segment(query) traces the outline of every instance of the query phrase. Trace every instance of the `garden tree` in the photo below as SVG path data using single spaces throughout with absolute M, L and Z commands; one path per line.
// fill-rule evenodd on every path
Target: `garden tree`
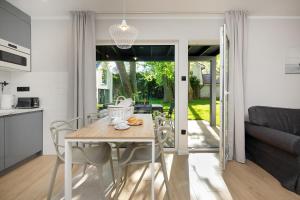
M 193 100 L 193 89 L 190 83 L 188 85 L 188 100 Z M 191 70 L 191 64 L 193 63 L 189 62 L 189 70 Z M 190 77 L 192 73 L 190 71 L 189 73 L 189 80 L 190 82 Z
M 198 99 L 200 98 L 200 91 L 203 86 L 204 88 L 204 85 L 200 80 L 194 73 L 194 69 L 196 68 L 196 74 L 201 77 L 203 74 L 204 73 L 208 73 L 204 70 L 207 70 L 207 66 L 206 65 L 210 66 L 210 62 L 204 61 L 196 61 L 192 62 L 189 62 L 189 71 L 190 69 L 189 75 L 189 79 L 188 96 L 189 100 Z
M 193 87 L 192 89 L 191 84 L 188 84 L 188 98 L 189 102 L 191 100 L 193 100 Z
M 137 92 L 137 87 L 136 72 L 136 62 L 129 62 L 130 66 L 130 70 L 129 75 L 132 91 L 135 95 Z
M 128 73 L 126 71 L 125 65 L 123 61 L 116 61 L 116 66 L 117 66 L 120 78 L 124 92 L 125 93 L 124 96 L 128 97 L 132 97 L 133 93 L 132 87 L 130 81 Z
M 200 85 L 200 80 L 195 76 L 191 73 L 190 77 L 189 78 L 189 82 L 190 82 L 189 86 L 190 88 L 188 89 L 192 88 L 191 97 L 189 94 L 189 98 L 190 100 L 195 99 L 199 99 L 200 97 L 200 90 L 203 86 L 204 85 Z
M 164 94 L 163 101 L 166 102 L 171 102 L 174 98 L 174 62 L 164 61 L 165 62 L 159 61 L 161 62 L 156 61 L 153 61 L 149 62 L 145 62 L 144 64 L 145 70 L 143 75 L 144 75 L 145 80 L 150 81 L 155 80 L 156 84 L 164 88 Z

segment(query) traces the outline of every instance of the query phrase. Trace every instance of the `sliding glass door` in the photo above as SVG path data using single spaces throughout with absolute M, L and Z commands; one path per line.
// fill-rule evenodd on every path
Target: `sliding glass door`
M 167 120 L 173 131 L 173 134 L 166 143 L 166 147 L 175 148 L 176 141 L 175 134 L 175 96 L 176 91 L 175 86 L 175 45 L 135 45 L 126 50 L 120 49 L 113 45 L 97 45 L 96 50 L 97 66 L 96 64 L 97 80 L 97 103 L 98 110 L 106 110 L 108 105 L 115 104 L 118 97 L 123 96 L 127 98 L 132 98 L 134 102 L 134 112 L 152 114 L 153 118 L 162 113 L 166 116 Z
M 188 100 L 188 147 L 190 152 L 199 151 L 203 151 L 218 152 L 219 148 L 219 140 L 220 110 L 219 102 L 220 92 L 220 45 L 204 45 L 198 44 L 196 45 L 189 45 L 188 49 L 189 61 L 189 66 L 188 64 L 189 72 Z

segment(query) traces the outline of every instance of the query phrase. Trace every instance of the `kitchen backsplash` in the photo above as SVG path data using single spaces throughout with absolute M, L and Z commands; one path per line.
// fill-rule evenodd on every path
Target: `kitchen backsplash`
M 9 83 L 9 85 L 5 86 L 3 92 L 5 94 L 9 94 L 11 91 L 11 83 L 10 85 L 11 79 L 11 73 L 13 72 L 0 71 L 0 82 L 1 82 L 5 81 Z M 2 95 L 2 91 L 0 87 L 0 96 Z

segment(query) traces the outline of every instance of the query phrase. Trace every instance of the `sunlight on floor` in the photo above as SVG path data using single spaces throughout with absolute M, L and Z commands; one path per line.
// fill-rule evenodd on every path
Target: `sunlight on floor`
M 215 148 L 219 147 L 219 128 L 217 127 L 211 127 L 207 121 L 201 120 L 189 120 L 188 123 L 188 147 L 191 148 Z
M 195 200 L 201 199 L 208 200 L 232 200 L 230 193 L 223 179 L 222 174 L 222 170 L 219 165 L 219 155 L 214 153 L 204 153 L 200 154 L 189 154 L 189 172 L 190 194 L 190 199 Z
M 291 192 L 282 187 L 278 181 L 268 173 L 254 163 L 250 161 L 243 164 L 232 161 L 228 162 L 226 171 L 222 171 L 219 165 L 219 156 L 215 153 L 195 153 L 187 155 L 176 155 L 169 153 L 165 157 L 169 179 L 171 200 L 230 200 L 234 199 L 241 200 L 300 200 L 299 195 Z M 31 199 L 39 199 L 43 200 L 47 198 L 47 191 L 51 174 L 56 158 L 55 156 L 41 156 L 21 166 L 12 172 L 0 177 L 0 200 Z M 73 200 L 100 200 L 100 192 L 98 175 L 95 167 L 88 167 L 86 176 L 82 176 L 82 168 L 79 166 L 74 166 L 73 182 L 74 180 Z M 149 172 L 145 172 L 143 177 L 144 166 L 139 167 L 130 167 L 126 184 L 121 193 L 119 200 L 127 199 L 138 200 L 150 200 L 150 188 L 151 184 Z M 156 200 L 167 200 L 165 186 L 163 182 L 163 176 L 158 163 L 155 167 L 156 176 L 155 181 L 155 188 Z M 62 165 L 59 169 L 53 195 L 53 200 L 63 200 L 64 172 L 64 168 Z M 105 194 L 109 195 L 113 185 L 109 169 L 109 165 L 104 168 L 103 179 L 105 187 Z M 140 184 L 137 182 L 141 178 Z
M 219 161 L 218 154 L 214 153 L 202 153 L 186 155 L 181 156 L 167 153 L 165 158 L 167 165 L 167 169 L 169 177 L 171 199 L 177 200 L 203 200 L 232 200 L 231 196 L 223 179 L 222 175 L 222 171 L 219 165 Z M 134 200 L 145 199 L 150 199 L 150 186 L 151 181 L 150 170 L 143 165 L 139 167 L 130 167 L 128 173 L 128 178 L 125 186 L 122 188 L 119 199 L 130 199 Z M 99 189 L 99 180 L 95 168 L 91 166 L 87 170 L 87 174 L 84 176 L 81 175 L 81 171 L 75 176 L 73 181 L 74 185 L 73 189 L 74 199 L 83 199 L 91 200 L 96 199 L 100 196 Z M 156 164 L 155 167 L 155 187 L 156 199 L 162 200 L 166 199 L 166 190 L 160 165 Z M 112 180 L 108 174 L 104 174 L 105 185 L 106 189 L 106 196 L 111 196 L 114 192 L 114 191 L 111 186 Z M 59 200 L 63 199 L 63 190 L 55 199 Z

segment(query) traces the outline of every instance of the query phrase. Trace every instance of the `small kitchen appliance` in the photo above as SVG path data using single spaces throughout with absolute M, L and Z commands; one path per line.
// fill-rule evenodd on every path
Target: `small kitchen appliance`
M 37 97 L 19 97 L 18 99 L 16 108 L 23 109 L 35 108 L 39 108 L 40 104 L 39 98 Z
M 11 109 L 13 108 L 15 104 L 14 103 L 15 96 L 14 95 L 6 94 L 2 94 L 1 99 L 1 109 Z

